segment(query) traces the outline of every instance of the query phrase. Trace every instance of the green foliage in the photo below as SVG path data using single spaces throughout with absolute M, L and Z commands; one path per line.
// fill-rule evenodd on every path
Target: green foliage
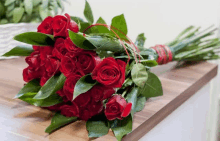
M 62 88 L 66 79 L 66 77 L 62 74 L 58 75 L 55 75 L 50 78 L 41 88 L 37 94 L 37 95 L 34 96 L 34 99 L 45 99 L 52 95 L 56 94 L 56 92 Z
M 69 36 L 72 41 L 77 47 L 88 50 L 92 50 L 96 48 L 93 44 L 82 35 L 77 33 L 75 33 L 71 31 L 69 31 Z
M 51 133 L 56 130 L 64 126 L 77 120 L 77 117 L 66 117 L 60 114 L 61 113 L 56 113 L 53 117 L 51 121 L 51 124 L 46 128 L 45 132 L 47 133 Z
M 37 32 L 25 32 L 27 33 L 22 33 L 18 35 L 17 35 L 13 38 L 18 41 L 33 45 L 44 46 L 53 45 L 54 43 L 54 37 L 51 35 L 41 33 Z
M 91 8 L 88 2 L 87 1 L 87 0 L 86 1 L 84 12 L 84 15 L 88 22 L 92 24 L 94 21 L 94 20 Z
M 35 79 L 31 81 L 26 84 L 18 93 L 15 97 L 16 98 L 18 98 L 22 96 L 27 93 L 36 93 L 40 90 L 41 86 L 40 87 L 39 81 L 38 81 Z
M 133 87 L 131 91 L 127 94 L 126 98 L 127 102 L 133 103 L 132 104 L 131 115 L 132 117 L 132 119 L 136 110 L 137 99 L 138 93 L 138 88 L 134 87 Z
M 97 116 L 96 116 L 90 119 L 86 122 L 86 127 L 88 132 L 88 136 L 91 138 L 96 137 L 100 137 L 104 135 L 108 134 L 109 128 L 110 130 L 109 124 L 105 116 L 101 115 Z
M 139 93 L 147 98 L 151 97 L 155 97 L 163 95 L 163 92 L 161 83 L 158 77 L 154 74 L 150 72 L 148 72 L 148 78 L 144 85 L 144 87 L 140 88 L 139 89 Z
M 138 46 L 139 50 L 143 50 L 146 38 L 144 35 L 144 33 L 142 33 L 138 35 L 135 42 L 135 45 Z
M 34 51 L 32 47 L 33 46 L 26 46 L 22 45 L 24 46 L 17 46 L 12 49 L 4 54 L 5 55 L 1 55 L 4 56 L 8 57 L 11 56 L 28 56 Z
M 92 88 L 96 83 L 97 85 L 97 81 L 96 81 L 91 78 L 91 74 L 88 74 L 84 76 L 79 79 L 76 84 L 74 88 L 73 96 L 73 100 L 74 99 L 81 94 L 86 92 Z
M 53 16 L 59 14 L 59 11 L 64 10 L 63 2 L 67 0 L 1 0 L 0 5 L 0 24 L 12 23 L 25 22 L 39 22 L 43 20 L 48 16 Z
M 111 128 L 114 134 L 118 141 L 121 141 L 124 135 L 125 135 L 131 132 L 132 130 L 132 118 L 130 114 L 129 116 L 121 120 L 115 119 L 117 120 L 109 121 L 111 126 Z
M 123 14 L 120 15 L 116 16 L 112 19 L 111 27 L 112 26 L 113 27 L 115 27 L 113 28 L 114 32 L 119 35 L 120 38 L 127 40 L 126 36 L 128 31 L 127 30 L 127 26 L 125 18 Z M 126 35 L 124 35 L 120 32 L 122 32 Z M 116 30 L 114 28 L 115 28 L 117 28 L 118 30 Z M 121 31 L 117 31 L 119 30 L 120 30 Z M 112 34 L 114 34 L 113 32 Z
M 37 93 L 33 92 L 29 92 L 27 93 L 26 93 L 19 97 L 19 99 L 24 101 L 32 105 L 38 106 L 41 107 L 47 107 L 55 105 L 60 103 L 63 102 L 62 97 L 61 97 L 57 94 L 52 95 L 45 99 L 34 99 L 34 98 Z
M 139 112 L 139 111 L 143 110 L 144 107 L 146 102 L 146 98 L 143 96 L 139 96 L 137 99 L 136 105 L 135 108 L 135 112 Z
M 145 83 L 146 82 L 148 78 L 148 74 L 146 70 L 145 66 L 139 63 L 138 64 L 134 64 L 131 71 L 131 75 L 132 79 L 137 86 L 140 87 L 144 87 Z

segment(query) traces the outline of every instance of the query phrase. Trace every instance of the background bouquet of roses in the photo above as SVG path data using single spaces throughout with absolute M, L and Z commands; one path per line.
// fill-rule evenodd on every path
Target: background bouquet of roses
M 180 61 L 191 60 L 207 60 L 220 58 L 217 54 L 220 43 L 219 39 L 207 38 L 216 30 L 209 28 L 200 32 L 199 29 L 192 26 L 181 32 L 175 40 L 165 45 L 157 45 L 151 48 L 144 48 L 144 43 L 146 39 L 143 34 L 138 35 L 135 44 L 126 36 L 127 32 L 127 26 L 123 15 L 116 16 L 112 20 L 111 26 L 107 25 L 101 17 L 94 25 L 92 11 L 87 1 L 84 12 L 87 22 L 78 17 L 71 17 L 67 14 L 64 16 L 58 15 L 54 17 L 47 17 L 38 27 L 38 32 L 31 32 L 23 33 L 14 37 L 14 39 L 34 46 L 19 46 L 4 54 L 4 56 L 27 56 L 25 60 L 29 66 L 23 70 L 23 77 L 26 84 L 15 97 L 33 105 L 43 107 L 56 112 L 52 119 L 51 124 L 45 131 L 49 133 L 69 123 L 76 121 L 77 119 L 87 121 L 86 126 L 90 137 L 99 137 L 108 133 L 109 129 L 113 131 L 117 139 L 121 140 L 123 136 L 132 131 L 132 120 L 135 112 L 141 111 L 144 107 L 147 98 L 159 96 L 163 94 L 162 87 L 159 78 L 154 74 L 149 69 L 159 64 L 164 64 L 174 60 Z

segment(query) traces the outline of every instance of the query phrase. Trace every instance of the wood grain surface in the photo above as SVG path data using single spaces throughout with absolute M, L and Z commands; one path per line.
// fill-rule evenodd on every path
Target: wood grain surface
M 84 121 L 78 121 L 70 124 L 56 131 L 49 135 L 43 131 L 50 125 L 50 121 L 53 113 L 45 109 L 42 109 L 28 104 L 20 100 L 13 98 L 24 84 L 22 77 L 22 71 L 27 65 L 24 60 L 24 58 L 17 58 L 19 59 L 3 60 L 0 61 L 0 134 L 1 140 L 16 141 L 30 141 L 34 140 L 51 141 L 87 141 L 89 140 Z M 174 63 L 153 69 L 152 71 L 159 75 L 163 87 L 164 95 L 156 98 L 150 98 L 146 103 L 145 107 L 142 111 L 135 114 L 134 119 L 132 132 L 123 138 L 124 141 L 136 141 L 148 132 L 189 98 L 203 86 L 211 80 L 217 73 L 217 65 L 204 62 L 199 63 L 183 64 L 177 67 L 173 67 Z M 115 141 L 116 139 L 110 130 L 108 134 L 100 138 L 93 139 L 99 141 Z M 160 70 L 167 70 L 166 72 Z

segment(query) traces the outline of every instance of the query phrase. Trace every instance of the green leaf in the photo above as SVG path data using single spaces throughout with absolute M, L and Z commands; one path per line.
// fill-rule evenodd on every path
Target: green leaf
M 24 8 L 20 7 L 18 7 L 14 9 L 13 12 L 13 22 L 18 23 L 21 19 L 24 13 Z
M 138 89 L 138 88 L 133 87 L 131 91 L 127 94 L 126 98 L 127 102 L 133 103 L 132 104 L 131 115 L 132 117 L 132 119 L 135 112 L 135 109 L 137 101 Z
M 137 99 L 136 105 L 135 108 L 135 112 L 139 112 L 140 111 L 145 107 L 146 99 L 144 96 L 139 96 Z
M 118 141 L 122 141 L 120 140 L 124 137 L 123 136 L 131 132 L 132 130 L 132 118 L 130 114 L 129 116 L 123 119 L 124 120 L 119 120 L 117 119 L 113 121 L 110 121 L 111 124 L 111 128 L 114 133 L 114 134 Z
M 140 87 L 144 87 L 145 83 L 146 82 L 148 78 L 148 74 L 146 70 L 145 66 L 139 63 L 138 64 L 134 64 L 131 71 L 131 75 L 132 79 L 137 86 Z
M 26 84 L 18 93 L 14 98 L 18 98 L 22 96 L 27 93 L 36 93 L 40 90 L 41 86 L 40 87 L 39 81 L 38 81 L 34 79 L 34 80 L 31 81 Z
M 111 27 L 112 26 L 117 29 L 119 30 L 112 29 L 117 33 L 115 34 L 118 34 L 120 38 L 125 39 L 127 40 L 128 39 L 124 36 L 127 35 L 127 25 L 123 14 L 120 15 L 115 17 L 112 19 Z M 124 35 L 118 31 L 118 30 L 122 31 L 125 35 Z
M 140 62 L 146 66 L 151 67 L 157 66 L 158 64 L 156 60 L 141 60 Z
M 24 4 L 25 10 L 29 16 L 30 15 L 31 15 L 33 8 L 33 1 L 31 0 L 24 0 Z
M 96 83 L 97 85 L 97 81 L 93 80 L 91 76 L 91 74 L 88 74 L 84 76 L 79 79 L 76 84 L 74 88 L 73 96 L 73 100 L 74 99 L 81 94 L 86 92 L 92 88 Z
M 121 44 L 120 41 L 113 38 L 112 38 L 105 36 L 100 36 L 97 35 L 93 36 L 89 36 L 85 38 L 89 41 L 96 47 L 98 51 L 100 50 L 105 51 L 120 52 L 124 52 L 124 48 Z
M 33 8 L 34 7 L 41 3 L 41 0 L 32 0 L 33 4 Z M 44 1 L 45 1 L 46 0 L 44 0 Z
M 42 0 L 42 8 L 45 8 L 43 9 L 47 8 L 49 4 L 49 0 Z
M 7 6 L 16 1 L 14 0 L 6 0 L 4 5 Z
M 20 99 L 32 105 L 34 105 L 40 107 L 47 107 L 55 105 L 60 103 L 63 102 L 62 97 L 61 98 L 58 94 L 52 95 L 45 99 L 34 99 L 34 96 L 38 93 L 29 92 L 31 93 L 26 93 L 19 97 L 19 99 Z
M 4 16 L 5 14 L 5 7 L 4 6 L 0 1 L 0 19 L 2 19 L 1 16 Z
M 51 14 L 49 9 L 47 8 L 42 7 L 44 6 L 40 6 L 39 9 L 40 16 L 43 21 L 46 17 L 51 16 L 53 15 Z
M 17 35 L 13 38 L 18 41 L 33 45 L 43 46 L 47 46 L 55 44 L 54 43 L 54 39 L 52 35 L 45 34 L 37 32 L 25 32 L 27 33 L 22 33 L 18 35 Z
M 158 77 L 154 74 L 150 72 L 148 72 L 148 77 L 147 81 L 144 85 L 144 87 L 139 89 L 140 94 L 146 97 L 146 98 L 151 97 L 155 97 L 163 95 L 163 92 L 161 83 Z
M 89 134 L 88 135 L 90 138 L 95 137 L 100 137 L 104 135 L 108 134 L 109 128 L 110 128 L 107 120 L 106 117 L 103 118 L 99 116 L 96 117 L 98 118 L 93 118 L 89 119 L 86 123 L 86 127 Z
M 52 95 L 56 94 L 56 92 L 62 88 L 66 79 L 66 77 L 61 73 L 59 76 L 57 75 L 52 76 L 41 88 L 40 90 L 34 98 L 35 99 L 43 99 L 47 98 Z
M 53 131 L 58 129 L 64 126 L 77 120 L 77 117 L 66 117 L 60 114 L 61 113 L 56 113 L 53 117 L 51 121 L 51 124 L 47 127 L 45 131 L 46 133 L 50 133 L 53 132 Z
M 135 45 L 138 46 L 138 47 L 141 51 L 144 47 L 145 42 L 146 38 L 144 35 L 144 33 L 142 33 L 138 35 L 135 42 Z
M 72 21 L 73 20 L 78 24 L 83 23 L 81 22 L 85 22 L 82 18 L 74 16 L 71 16 Z
M 32 47 L 33 46 L 16 46 L 16 47 L 7 52 L 3 55 L 1 56 L 7 56 L 5 57 L 14 56 L 28 56 L 34 51 Z
M 64 11 L 64 6 L 61 0 L 57 0 L 57 3 L 60 8 L 61 8 L 62 12 Z
M 98 33 L 110 33 L 109 29 L 107 27 L 101 26 L 97 26 Z M 102 19 L 102 18 L 101 16 L 97 21 L 96 23 L 105 24 L 107 23 Z
M 93 23 L 94 21 L 92 11 L 90 6 L 88 2 L 86 1 L 88 0 L 86 0 L 84 12 L 84 15 L 87 20 L 89 23 Z
M 86 39 L 83 35 L 75 33 L 71 31 L 69 31 L 69 36 L 70 38 L 77 47 L 87 50 L 92 50 L 97 48 L 90 42 L 90 41 Z

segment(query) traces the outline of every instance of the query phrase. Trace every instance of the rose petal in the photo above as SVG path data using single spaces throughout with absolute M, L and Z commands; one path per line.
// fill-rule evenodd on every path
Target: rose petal
M 127 117 L 130 113 L 132 107 L 132 103 L 127 103 L 126 108 L 125 106 L 123 113 L 122 111 L 121 117 Z

